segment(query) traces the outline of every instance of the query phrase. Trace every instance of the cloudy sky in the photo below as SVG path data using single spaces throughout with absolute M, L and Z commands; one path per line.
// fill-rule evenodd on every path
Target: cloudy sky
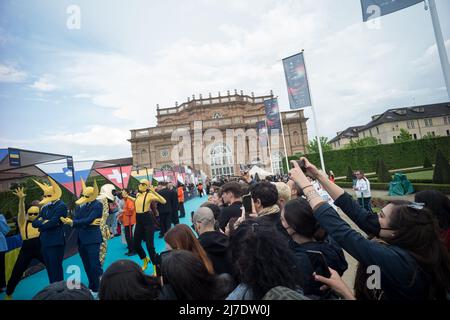
M 184 102 L 188 96 L 237 90 L 258 95 L 268 94 L 272 89 L 279 97 L 282 110 L 289 109 L 281 59 L 304 49 L 321 135 L 332 138 L 336 132 L 349 126 L 368 123 L 370 116 L 388 108 L 448 101 L 441 71 L 429 12 L 420 4 L 382 18 L 380 28 L 362 23 L 360 0 L 226 0 L 170 0 L 166 1 L 118 0 L 55 1 L 51 0 L 1 0 L 0 5 L 0 147 L 15 147 L 73 155 L 75 159 L 104 159 L 130 156 L 129 129 L 155 126 L 156 103 L 166 108 Z M 436 0 L 448 51 L 450 51 L 450 0 Z M 67 8 L 73 4 L 78 5 L 81 11 L 81 29 L 67 29 Z M 308 125 L 310 137 L 316 133 L 311 119 Z

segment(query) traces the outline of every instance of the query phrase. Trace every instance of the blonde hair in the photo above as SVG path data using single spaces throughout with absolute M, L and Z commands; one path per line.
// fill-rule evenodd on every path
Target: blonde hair
M 278 193 L 278 197 L 279 199 L 283 199 L 286 202 L 290 200 L 291 200 L 291 190 L 290 186 L 285 183 L 281 182 L 274 182 L 276 183 L 272 183 L 276 186 Z

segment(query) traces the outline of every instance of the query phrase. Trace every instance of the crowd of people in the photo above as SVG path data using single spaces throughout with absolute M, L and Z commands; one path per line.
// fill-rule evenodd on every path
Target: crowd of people
M 313 299 L 380 300 L 444 300 L 449 298 L 450 282 L 450 199 L 438 191 L 417 192 L 414 202 L 399 200 L 390 202 L 376 215 L 364 202 L 360 203 L 304 158 L 304 172 L 294 160 L 289 175 L 261 180 L 244 173 L 242 177 L 227 181 L 216 181 L 207 185 L 208 200 L 192 213 L 192 227 L 179 223 L 178 213 L 184 200 L 174 186 L 161 183 L 155 191 L 165 200 L 157 203 L 161 232 L 166 244 L 166 251 L 155 254 L 153 243 L 154 221 L 144 223 L 141 236 L 138 229 L 132 232 L 133 218 L 126 220 L 132 207 L 129 201 L 124 203 L 121 217 L 129 248 L 133 248 L 145 262 L 146 254 L 139 243 L 145 239 L 151 262 L 157 267 L 152 275 L 145 274 L 142 267 L 130 260 L 120 260 L 113 263 L 101 276 L 97 298 L 101 300 L 141 299 L 162 300 L 270 300 L 274 299 L 307 300 Z M 88 288 L 67 289 L 64 282 L 55 282 L 37 294 L 33 299 L 94 299 Z M 344 250 L 358 262 L 353 289 L 342 280 L 343 273 L 350 272 Z M 339 210 L 354 222 L 363 233 L 351 227 L 337 211 Z M 242 199 L 248 195 L 251 199 L 251 211 L 246 210 Z M 355 185 L 355 191 L 363 191 L 363 183 Z M 138 203 L 136 198 L 133 202 L 139 219 Z M 125 189 L 121 195 L 125 200 L 129 197 Z M 365 179 L 360 171 L 358 180 Z

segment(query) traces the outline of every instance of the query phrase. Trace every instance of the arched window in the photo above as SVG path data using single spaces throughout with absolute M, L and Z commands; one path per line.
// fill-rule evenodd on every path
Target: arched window
M 217 143 L 211 147 L 211 161 L 210 165 L 211 167 L 212 177 L 221 176 L 227 176 L 234 175 L 233 156 L 230 148 L 226 144 L 222 143 Z
M 274 152 L 272 155 L 272 160 L 273 170 L 274 174 L 283 174 L 283 161 L 284 155 L 280 152 Z
M 171 171 L 172 170 L 172 166 L 171 166 L 167 164 L 166 164 L 162 166 L 161 165 L 161 170 L 167 171 Z

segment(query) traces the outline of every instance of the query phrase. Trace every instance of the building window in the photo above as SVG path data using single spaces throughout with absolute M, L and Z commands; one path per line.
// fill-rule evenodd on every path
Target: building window
M 371 129 L 369 129 L 369 133 L 371 137 L 373 136 L 372 133 Z
M 300 135 L 298 131 L 294 131 L 293 134 L 293 145 L 298 146 L 296 145 L 300 145 Z
M 450 124 L 450 116 L 445 116 L 444 119 L 444 124 L 446 125 Z
M 447 136 L 450 136 L 450 130 L 446 130 Z
M 379 144 L 383 143 L 381 141 L 381 139 L 378 139 Z
M 213 177 L 225 175 L 234 175 L 233 160 L 231 150 L 226 144 L 222 143 L 218 143 L 212 146 L 210 156 L 211 154 L 211 161 L 210 163 Z
M 430 127 L 433 126 L 432 119 L 430 118 L 428 119 L 424 119 L 425 125 L 426 127 Z
M 381 133 L 379 131 L 379 130 L 378 126 L 377 128 L 376 126 L 377 134 Z
M 144 148 L 143 150 L 142 148 L 140 156 L 141 158 L 141 164 L 145 164 L 147 161 L 146 162 L 147 158 L 147 152 Z
M 415 127 L 414 121 L 407 121 L 407 128 L 410 129 L 414 129 Z
M 417 134 L 413 134 L 414 141 L 415 140 L 417 140 Z
M 221 119 L 222 118 L 222 114 L 218 112 L 215 112 L 213 115 L 213 119 Z
M 435 131 L 431 132 L 432 136 L 435 137 L 435 132 L 433 132 Z
M 282 153 L 278 152 L 274 152 L 273 154 L 272 152 L 272 158 L 273 170 L 274 174 L 283 174 L 283 165 L 282 163 L 284 156 Z

